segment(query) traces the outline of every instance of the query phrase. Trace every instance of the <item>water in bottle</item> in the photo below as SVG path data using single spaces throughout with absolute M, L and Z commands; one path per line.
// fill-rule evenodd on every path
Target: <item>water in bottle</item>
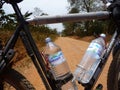
M 74 73 L 74 79 L 78 80 L 79 82 L 84 84 L 89 83 L 89 82 L 98 66 L 101 60 L 100 58 L 103 53 L 105 49 L 105 40 L 104 40 L 106 36 L 104 35 L 106 34 L 101 34 L 100 37 L 97 38 L 92 41 L 88 47 L 88 48 L 85 53 L 80 63 L 77 67 L 77 68 Z
M 60 79 L 64 80 L 64 78 L 65 78 L 71 74 L 71 72 L 66 61 L 64 56 L 61 50 L 61 48 L 51 41 L 52 40 L 48 37 L 47 39 L 46 37 L 46 46 L 44 51 L 45 57 L 47 57 L 48 60 L 50 64 L 51 72 L 52 73 L 55 80 L 60 80 Z M 77 89 L 76 85 L 74 81 L 71 80 L 73 79 L 69 80 L 66 84 L 61 87 L 62 89 L 63 90 L 77 90 Z

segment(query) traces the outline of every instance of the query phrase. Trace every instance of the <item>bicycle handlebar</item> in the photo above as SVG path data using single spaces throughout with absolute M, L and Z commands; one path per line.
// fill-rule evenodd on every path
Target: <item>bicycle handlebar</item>
M 54 23 L 69 22 L 74 22 L 86 20 L 102 19 L 106 19 L 110 18 L 110 12 L 106 11 L 101 11 L 97 12 L 92 12 L 86 13 L 72 14 L 63 15 L 59 16 L 61 15 L 57 16 L 41 16 L 41 17 L 30 20 L 27 21 L 31 24 L 49 24 Z

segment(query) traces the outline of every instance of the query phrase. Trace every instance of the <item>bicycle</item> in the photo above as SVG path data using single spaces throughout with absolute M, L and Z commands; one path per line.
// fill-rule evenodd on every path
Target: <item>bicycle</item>
M 19 35 L 21 39 L 22 40 L 28 55 L 29 55 L 35 66 L 45 86 L 47 90 L 61 90 L 61 88 L 60 87 L 66 83 L 72 78 L 70 77 L 64 79 L 66 80 L 63 80 L 55 81 L 52 77 L 51 73 L 46 69 L 46 64 L 45 60 L 43 56 L 39 51 L 35 43 L 29 30 L 28 23 L 36 23 L 36 22 L 40 24 L 57 23 L 68 21 L 76 21 L 85 20 L 102 19 L 106 19 L 113 18 L 113 20 L 116 24 L 117 27 L 110 42 L 105 51 L 103 56 L 101 57 L 101 61 L 97 69 L 89 83 L 85 84 L 81 84 L 85 87 L 85 90 L 91 90 L 95 84 L 107 60 L 113 48 L 113 59 L 109 70 L 108 77 L 108 90 L 119 90 L 120 88 L 119 81 L 120 83 L 119 76 L 119 67 L 120 61 L 119 57 L 120 57 L 119 51 L 120 53 L 119 47 L 120 44 L 119 39 L 120 30 L 119 32 L 120 27 L 119 26 L 120 0 L 114 0 L 107 11 L 99 12 L 94 12 L 82 14 L 76 14 L 68 15 L 53 17 L 48 17 L 48 16 L 35 19 L 27 22 L 23 17 L 17 3 L 19 3 L 23 0 L 0 0 L 0 7 L 1 5 L 1 8 L 4 3 L 8 3 L 11 4 L 17 16 L 19 25 L 18 26 L 14 33 L 4 47 L 0 54 L 0 79 L 2 79 L 0 85 L 1 86 L 0 89 L 2 90 L 3 88 L 2 82 L 5 81 L 12 85 L 15 89 L 20 90 L 34 90 L 35 88 L 30 84 L 28 80 L 27 80 L 19 73 L 11 68 L 12 64 L 12 58 L 13 58 L 15 53 L 14 51 L 14 47 L 16 42 L 18 38 Z M 18 77 L 19 74 L 19 79 Z
M 17 71 L 11 68 L 12 66 L 12 58 L 13 58 L 15 53 L 14 48 L 16 42 L 19 36 L 20 36 L 23 42 L 27 52 L 29 56 L 30 56 L 34 63 L 36 67 L 38 72 L 42 79 L 46 87 L 46 89 L 50 90 L 51 88 L 48 82 L 47 76 L 47 72 L 46 72 L 45 68 L 44 64 L 45 65 L 43 58 L 38 49 L 32 37 L 30 32 L 29 31 L 28 22 L 26 22 L 22 15 L 20 10 L 17 4 L 18 3 L 22 1 L 23 0 L 0 0 L 0 5 L 1 9 L 4 3 L 9 3 L 13 8 L 16 14 L 18 21 L 19 24 L 14 33 L 10 38 L 6 44 L 5 45 L 3 49 L 3 50 L 0 51 L 0 78 L 1 76 L 0 81 L 0 90 L 3 90 L 4 86 L 3 88 L 3 81 L 7 82 L 8 83 L 14 87 L 15 89 L 20 90 L 35 90 L 35 89 L 25 77 Z
M 109 43 L 109 44 L 106 49 L 103 56 L 101 58 L 101 62 L 98 67 L 90 82 L 87 84 L 82 84 L 85 88 L 85 90 L 90 90 L 92 89 L 100 74 L 100 73 L 102 70 L 113 48 L 113 59 L 110 66 L 109 70 L 107 83 L 108 85 L 108 90 L 119 90 L 120 88 L 120 84 L 119 86 L 120 81 L 119 74 L 120 76 L 119 71 L 120 66 L 119 68 L 120 61 L 119 56 L 120 56 L 119 52 L 120 54 L 119 47 L 120 49 L 119 44 L 120 46 L 119 37 L 119 32 L 120 34 L 119 29 L 120 29 L 119 25 L 120 19 L 119 17 L 120 13 L 119 14 L 120 10 L 120 0 L 107 0 L 112 4 L 108 7 L 108 11 L 106 12 L 107 11 L 99 12 L 91 12 L 84 14 L 76 14 L 60 16 L 52 17 L 42 17 L 35 19 L 34 19 L 29 22 L 34 23 L 44 24 L 55 23 L 64 22 L 68 22 L 73 21 L 71 22 L 78 21 L 86 20 L 101 19 L 112 19 L 114 23 L 115 21 L 116 27 L 116 29 L 110 42 Z

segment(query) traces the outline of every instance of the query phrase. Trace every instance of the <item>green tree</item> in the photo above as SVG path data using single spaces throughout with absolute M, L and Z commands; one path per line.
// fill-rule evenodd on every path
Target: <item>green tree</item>
M 0 9 L 0 28 L 2 28 L 7 22 L 8 17 L 5 15 L 5 13 L 3 9 Z
M 63 23 L 64 28 L 65 28 L 62 33 L 65 35 L 72 36 L 70 35 L 75 35 L 77 30 L 78 30 L 78 27 L 79 23 L 77 22 L 78 23 L 74 22 L 70 22 L 72 23 Z M 69 12 L 70 13 L 78 13 L 80 11 L 76 8 L 72 8 Z
M 40 17 L 40 16 L 44 15 L 48 15 L 48 14 L 43 12 L 40 8 L 36 7 L 35 6 L 33 13 L 34 18 Z
M 68 1 L 70 4 L 70 9 L 74 7 L 75 8 L 76 8 L 81 12 L 85 12 L 98 11 L 106 9 L 105 8 L 103 1 L 99 0 L 68 0 Z
M 94 31 L 93 27 L 94 28 L 96 29 L 97 25 L 100 25 L 97 27 L 101 28 L 99 30 L 101 30 L 100 33 L 101 31 L 102 33 L 101 27 L 105 26 L 103 24 L 99 24 L 99 20 L 98 22 L 94 20 L 92 21 L 83 21 L 75 23 L 74 22 L 72 26 L 71 23 L 69 24 L 70 23 L 64 24 L 65 29 L 64 33 L 66 33 L 74 32 L 74 34 L 80 36 L 93 35 L 93 33 L 97 32 L 95 33 L 99 33 L 95 30 L 94 32 L 93 29 Z M 68 0 L 69 4 L 70 2 L 69 13 L 77 13 L 81 12 L 79 13 L 84 12 L 82 13 L 86 12 L 90 12 L 94 11 L 105 10 L 105 8 L 103 2 L 99 0 Z M 67 32 L 68 28 L 69 30 L 71 26 L 71 30 L 70 30 Z M 68 24 L 70 25 L 67 25 Z M 68 26 L 65 26 L 66 25 Z
M 0 24 L 1 28 L 9 30 L 14 30 L 17 24 L 17 18 L 15 13 L 10 14 L 6 14 L 3 9 L 0 9 Z M 29 16 L 33 13 L 29 13 L 28 11 L 23 15 L 25 19 L 29 19 Z
M 30 17 L 33 13 L 28 11 L 24 14 L 24 18 L 25 20 L 30 19 Z

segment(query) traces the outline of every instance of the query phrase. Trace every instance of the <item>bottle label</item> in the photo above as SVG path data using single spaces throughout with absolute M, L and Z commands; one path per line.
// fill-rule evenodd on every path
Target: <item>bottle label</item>
M 101 56 L 102 52 L 102 46 L 97 43 L 91 43 L 88 48 L 87 51 L 90 51 L 96 53 L 100 56 Z
M 54 54 L 49 56 L 48 59 L 49 57 L 49 63 L 50 61 L 51 65 L 55 66 L 60 64 L 65 61 L 65 59 L 63 55 L 62 51 L 60 51 Z

